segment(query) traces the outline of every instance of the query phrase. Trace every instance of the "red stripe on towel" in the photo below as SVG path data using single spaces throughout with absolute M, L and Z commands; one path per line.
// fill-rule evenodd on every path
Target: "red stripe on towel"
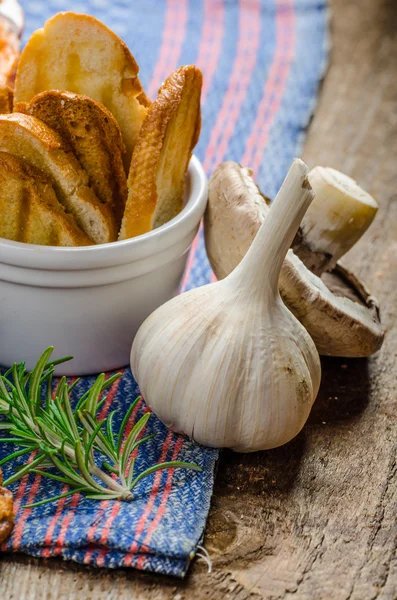
M 4 542 L 0 547 L 2 551 L 6 550 L 8 545 L 9 546 L 14 549 L 18 548 L 22 534 L 23 522 L 21 525 L 21 520 L 26 510 L 22 512 L 21 519 L 18 518 L 17 523 L 14 529 L 11 537 L 8 542 Z M 29 477 L 29 475 L 25 475 L 21 480 L 19 484 L 17 492 L 14 499 L 14 515 L 16 516 L 19 510 L 23 497 L 25 493 Z M 32 452 L 27 460 L 27 464 L 33 461 L 37 453 L 37 451 Z M 15 545 L 16 542 L 19 538 L 18 546 Z M 22 521 L 26 521 L 26 518 Z
M 216 73 L 221 52 L 224 34 L 224 4 L 222 0 L 215 3 L 211 0 L 205 0 L 204 7 L 204 22 L 202 32 L 202 38 L 200 44 L 198 57 L 196 63 L 203 73 L 202 103 L 204 101 L 210 88 L 214 74 Z M 185 291 L 187 286 L 195 258 L 203 225 L 201 222 L 200 227 L 191 247 L 188 261 L 180 291 Z
M 157 471 L 154 477 L 154 481 L 152 487 L 148 501 L 144 511 L 138 522 L 135 532 L 137 538 L 143 533 L 147 519 L 152 510 L 156 498 L 158 493 L 163 472 L 164 471 Z M 171 431 L 169 431 L 164 441 L 161 454 L 158 462 L 166 462 L 167 455 L 173 440 L 173 435 Z M 132 561 L 133 555 L 138 551 L 139 545 L 137 541 L 134 541 L 131 546 L 128 554 L 127 554 L 124 562 L 125 566 L 130 566 Z
M 196 62 L 197 67 L 202 70 L 203 74 L 202 103 L 204 101 L 211 86 L 212 80 L 217 68 L 222 46 L 224 35 L 224 6 L 223 1 L 214 2 L 214 0 L 204 0 L 204 19 L 201 42 L 200 41 L 199 53 Z
M 20 517 L 18 518 L 13 539 L 12 546 L 13 550 L 18 550 L 21 544 L 24 526 L 26 521 L 32 510 L 31 508 L 27 509 L 24 509 Z M 40 482 L 43 476 L 36 474 L 28 495 L 26 504 L 30 504 L 34 502 L 37 493 L 39 489 Z
M 80 495 L 81 494 L 77 493 L 72 495 L 70 499 L 69 508 L 66 514 L 67 515 L 63 515 L 61 527 L 57 538 L 55 542 L 55 546 L 53 552 L 54 555 L 58 555 L 61 553 L 62 549 L 69 526 L 74 516 L 75 512 L 80 500 Z
M 166 483 L 164 487 L 160 504 L 155 517 L 148 528 L 146 535 L 143 541 L 143 545 L 145 546 L 149 545 L 154 532 L 165 512 L 168 499 L 171 493 L 173 477 L 175 469 L 168 469 Z M 184 440 L 181 436 L 176 443 L 171 459 L 171 461 L 177 460 L 178 455 L 183 445 Z M 143 569 L 145 560 L 145 556 L 141 555 L 137 561 L 136 567 L 139 569 Z
M 148 90 L 149 99 L 155 96 L 159 87 L 166 78 L 177 68 L 186 34 L 186 28 L 188 16 L 188 0 L 167 0 L 166 12 L 162 43 L 159 52 L 159 57 Z
M 30 475 L 25 475 L 21 480 L 15 497 L 14 504 L 14 513 L 16 514 L 18 511 L 22 502 L 22 499 L 25 493 L 29 476 Z M 37 451 L 35 451 L 30 454 L 26 464 L 30 464 L 34 459 L 36 457 Z
M 222 161 L 228 148 L 228 144 L 234 132 L 242 106 L 246 97 L 256 64 L 260 41 L 261 9 L 259 0 L 251 0 L 249 11 L 245 6 L 245 0 L 240 0 L 239 27 L 239 37 L 236 55 L 228 87 L 225 96 L 209 141 L 204 161 L 204 168 L 208 172 L 217 164 Z
M 295 30 L 294 0 L 277 0 L 276 27 L 276 49 L 274 57 L 264 89 L 262 99 L 258 108 L 257 115 L 247 142 L 246 149 L 241 163 L 250 166 L 256 173 L 260 167 L 263 154 L 267 143 L 270 130 L 281 103 L 287 82 L 294 55 L 296 37 Z

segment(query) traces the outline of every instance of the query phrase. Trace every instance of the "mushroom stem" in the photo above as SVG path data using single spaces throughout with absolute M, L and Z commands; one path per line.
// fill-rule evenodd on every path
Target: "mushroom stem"
M 338 260 L 356 243 L 369 227 L 375 217 L 378 207 L 374 198 L 364 190 L 351 178 L 332 168 L 317 166 L 309 172 L 308 177 L 316 197 L 303 219 L 297 235 L 292 245 L 294 251 L 308 268 L 314 273 L 318 275 L 333 268 Z

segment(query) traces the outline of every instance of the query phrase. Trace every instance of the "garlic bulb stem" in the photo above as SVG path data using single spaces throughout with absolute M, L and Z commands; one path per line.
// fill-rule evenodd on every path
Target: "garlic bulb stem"
M 231 275 L 232 279 L 245 285 L 247 280 L 255 283 L 258 293 L 263 294 L 264 288 L 273 296 L 278 290 L 277 286 L 281 268 L 288 250 L 298 229 L 303 216 L 314 198 L 314 194 L 308 179 L 308 167 L 299 159 L 295 159 L 276 197 L 273 202 L 268 216 L 262 225 L 246 255 Z M 263 275 L 266 279 L 266 287 L 262 278 L 258 276 L 258 264 L 262 265 Z

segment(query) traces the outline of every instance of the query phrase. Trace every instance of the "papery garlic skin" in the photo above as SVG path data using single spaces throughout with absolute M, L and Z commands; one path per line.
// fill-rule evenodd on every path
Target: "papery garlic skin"
M 308 417 L 320 384 L 320 367 L 318 355 L 313 342 L 302 325 L 291 316 L 287 328 L 285 322 L 287 310 L 279 298 L 270 319 L 264 306 L 259 306 L 257 302 L 249 302 L 244 306 L 236 303 L 224 281 L 214 284 L 217 294 L 208 293 L 209 286 L 193 290 L 166 303 L 147 319 L 136 336 L 131 357 L 131 369 L 138 379 L 141 392 L 152 411 L 172 430 L 185 434 L 199 443 L 214 447 L 228 447 L 241 452 L 249 452 L 277 447 L 289 441 L 299 433 Z M 260 331 L 249 332 L 250 323 L 261 322 Z M 206 303 L 206 316 L 198 308 L 198 302 Z M 158 321 L 164 322 L 164 327 L 158 328 Z M 156 337 L 152 337 L 152 329 L 156 327 Z
M 240 452 L 250 452 L 279 446 L 291 440 L 303 427 L 319 388 L 321 370 L 318 353 L 308 333 L 281 301 L 278 291 L 278 279 L 283 260 L 304 213 L 314 196 L 307 179 L 307 167 L 300 161 L 295 161 L 265 221 L 245 257 L 234 271 L 224 280 L 193 290 L 174 298 L 158 309 L 143 323 L 136 336 L 131 350 L 131 367 L 142 394 L 151 409 L 172 430 L 185 434 L 199 443 L 214 447 L 229 447 Z

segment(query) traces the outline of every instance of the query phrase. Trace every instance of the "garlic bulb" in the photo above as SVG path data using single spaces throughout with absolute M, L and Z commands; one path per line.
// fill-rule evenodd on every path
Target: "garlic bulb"
M 321 370 L 318 353 L 308 333 L 281 301 L 278 291 L 278 279 L 285 256 L 303 216 L 314 196 L 307 178 L 307 168 L 301 160 L 295 160 L 266 219 L 246 255 L 236 269 L 224 280 L 195 289 L 174 298 L 158 309 L 143 323 L 136 336 L 131 350 L 131 367 L 145 400 L 158 417 L 171 429 L 185 434 L 202 444 L 215 447 L 229 447 L 238 451 L 247 452 L 277 447 L 291 440 L 303 427 L 318 391 Z

